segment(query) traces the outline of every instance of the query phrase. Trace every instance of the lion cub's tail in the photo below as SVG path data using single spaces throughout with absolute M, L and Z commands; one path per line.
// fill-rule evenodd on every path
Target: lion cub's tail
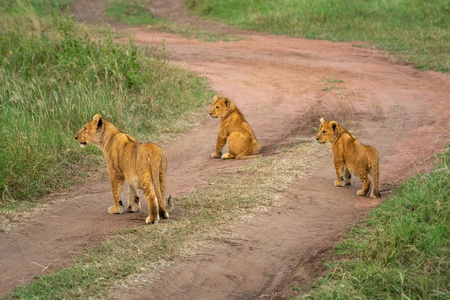
M 172 197 L 171 195 L 166 199 L 167 203 L 168 210 L 172 210 L 174 207 L 174 202 Z
M 371 169 L 371 174 L 373 178 L 373 184 L 372 188 L 371 197 L 375 196 L 376 197 L 381 197 L 380 188 L 380 184 L 379 180 L 380 174 L 379 159 L 379 155 L 378 151 L 374 148 L 372 146 L 373 152 L 372 150 L 373 155 L 371 158 L 371 163 L 370 161 Z

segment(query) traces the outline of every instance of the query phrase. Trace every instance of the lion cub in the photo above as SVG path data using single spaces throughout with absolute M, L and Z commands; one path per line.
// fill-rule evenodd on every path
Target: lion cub
M 146 219 L 146 223 L 153 223 L 159 220 L 159 217 L 166 218 L 170 218 L 167 211 L 168 205 L 165 198 L 167 160 L 164 151 L 158 145 L 151 143 L 141 143 L 137 141 L 129 135 L 124 133 L 111 123 L 105 120 L 97 113 L 91 121 L 84 125 L 75 137 L 83 149 L 86 145 L 93 144 L 99 147 L 103 151 L 107 163 L 114 201 L 114 205 L 108 208 L 108 212 L 112 214 L 121 213 L 125 211 L 123 203 L 121 199 L 121 192 L 125 179 L 129 185 L 128 212 L 135 212 L 140 211 L 140 204 L 137 189 L 142 189 L 148 204 L 149 215 Z
M 214 96 L 214 104 L 209 113 L 213 118 L 221 117 L 219 132 L 217 138 L 216 151 L 210 155 L 212 158 L 233 159 L 241 159 L 259 157 L 258 153 L 260 152 L 261 148 L 260 144 L 257 140 L 250 126 L 246 120 L 242 112 L 227 98 L 219 98 L 218 96 Z M 228 140 L 228 153 L 222 155 L 221 150 Z
M 351 174 L 359 177 L 363 185 L 362 189 L 357 191 L 357 195 L 365 196 L 370 188 L 370 181 L 368 177 L 369 172 L 372 175 L 374 183 L 371 190 L 370 198 L 374 198 L 381 197 L 379 181 L 379 156 L 378 152 L 374 147 L 367 145 L 363 145 L 349 132 L 335 121 L 326 121 L 321 117 L 321 125 L 317 134 L 316 139 L 319 143 L 323 144 L 327 142 L 331 142 L 333 152 L 335 169 L 336 171 L 337 179 L 334 183 L 335 186 L 343 186 L 351 184 Z

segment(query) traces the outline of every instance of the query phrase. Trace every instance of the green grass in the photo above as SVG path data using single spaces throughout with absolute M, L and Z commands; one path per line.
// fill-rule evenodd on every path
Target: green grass
M 166 20 L 157 18 L 151 15 L 150 11 L 145 7 L 149 4 L 150 0 L 107 0 L 106 13 L 107 16 L 119 22 L 130 25 L 152 25 L 163 24 L 167 22 Z
M 435 171 L 417 176 L 404 182 L 385 203 L 370 212 L 370 219 L 360 226 L 353 228 L 337 248 L 337 252 L 343 259 L 329 264 L 331 271 L 327 277 L 321 280 L 311 294 L 303 298 L 324 299 L 449 299 L 450 291 L 450 176 L 449 168 L 450 162 L 450 148 L 447 149 L 442 156 L 442 163 Z
M 194 252 L 199 245 L 210 242 L 219 236 L 222 229 L 234 223 L 239 217 L 253 212 L 264 211 L 268 207 L 277 203 L 279 193 L 287 189 L 295 178 L 302 178 L 308 169 L 314 167 L 318 156 L 326 154 L 327 150 L 312 139 L 294 141 L 295 146 L 281 150 L 275 156 L 252 160 L 243 167 L 225 170 L 220 176 L 211 179 L 202 187 L 175 199 L 175 207 L 170 213 L 171 219 L 156 225 L 144 225 L 120 231 L 107 237 L 105 242 L 100 245 L 90 247 L 70 266 L 48 276 L 36 276 L 32 284 L 19 288 L 5 299 L 67 299 L 110 298 L 107 293 L 114 293 L 114 288 L 121 282 L 132 284 L 142 276 L 147 277 L 148 272 L 166 264 L 175 259 Z M 238 182 L 235 176 L 239 176 Z M 121 216 L 110 216 L 114 218 Z
M 400 0 L 396 1 L 376 0 L 337 1 L 323 0 L 282 0 L 278 1 L 266 0 L 241 1 L 237 0 L 187 0 L 187 4 L 191 9 L 202 17 L 219 21 L 238 27 L 281 35 L 298 36 L 314 39 L 324 39 L 334 41 L 364 41 L 378 48 L 384 49 L 395 55 L 400 59 L 414 64 L 417 68 L 427 70 L 450 71 L 450 2 L 446 0 L 427 1 L 423 0 Z
M 163 55 L 155 55 L 148 50 L 137 48 L 131 36 L 128 43 L 118 44 L 113 42 L 113 33 L 107 30 L 94 32 L 49 8 L 45 17 L 40 16 L 28 2 L 13 1 L 6 10 L 4 6 L 0 11 L 0 100 L 0 166 L 0 209 L 17 207 L 20 202 L 36 200 L 48 193 L 68 187 L 92 165 L 99 162 L 100 153 L 95 147 L 81 151 L 73 136 L 97 112 L 137 139 L 156 141 L 186 129 L 186 112 L 202 106 L 210 100 L 211 92 L 205 79 L 169 65 Z M 31 2 L 41 7 L 42 1 Z
M 241 39 L 239 37 L 227 34 L 218 33 L 213 31 L 200 29 L 193 26 L 173 23 L 167 20 L 154 17 L 147 8 L 149 4 L 150 0 L 107 0 L 106 15 L 112 19 L 124 24 L 131 25 L 146 25 L 151 28 L 158 31 L 180 34 L 185 37 L 191 39 L 197 39 L 208 42 L 229 41 L 236 41 Z

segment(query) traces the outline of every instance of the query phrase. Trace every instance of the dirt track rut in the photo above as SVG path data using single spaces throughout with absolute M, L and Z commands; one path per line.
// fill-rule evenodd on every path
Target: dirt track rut
M 384 201 L 390 189 L 415 172 L 430 167 L 428 160 L 448 143 L 450 76 L 433 72 L 419 72 L 410 66 L 396 64 L 377 52 L 366 48 L 353 47 L 353 43 L 338 43 L 284 37 L 230 30 L 243 36 L 243 41 L 208 43 L 183 38 L 178 35 L 152 32 L 142 28 L 134 28 L 135 42 L 160 48 L 164 40 L 173 64 L 195 71 L 209 79 L 214 90 L 234 101 L 246 115 L 263 147 L 263 155 L 274 155 L 271 150 L 279 143 L 294 137 L 312 137 L 320 117 L 355 123 L 355 134 L 362 142 L 375 146 L 381 154 L 381 182 Z M 289 190 L 282 194 L 281 205 L 233 226 L 225 236 L 194 255 L 148 275 L 157 278 L 154 284 L 130 286 L 110 296 L 123 299 L 250 299 L 262 296 L 283 299 L 292 295 L 292 283 L 308 284 L 324 271 L 322 264 L 349 224 L 356 221 L 379 202 L 355 196 L 360 184 L 356 178 L 352 187 L 338 188 L 333 187 L 334 175 L 331 155 L 318 160 L 319 168 L 310 171 L 308 177 L 294 182 Z M 32 219 L 22 222 L 12 231 L 0 234 L 0 297 L 10 292 L 14 286 L 28 282 L 36 274 L 43 274 L 67 264 L 87 245 L 100 242 L 110 231 L 142 224 L 146 213 L 111 216 L 105 212 L 111 204 L 111 190 L 106 180 L 80 186 L 75 192 L 54 196 L 54 203 Z M 218 173 L 221 167 L 234 167 L 246 162 L 210 160 L 219 123 L 205 114 L 203 125 L 175 141 L 162 145 L 169 157 L 168 192 L 177 197 Z M 103 25 L 107 20 L 100 18 L 103 1 L 82 0 L 77 2 L 78 18 L 91 14 Z M 165 1 L 152 1 L 156 7 Z

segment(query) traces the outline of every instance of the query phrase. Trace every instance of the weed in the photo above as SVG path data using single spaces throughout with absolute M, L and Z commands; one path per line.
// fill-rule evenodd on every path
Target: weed
M 322 89 L 322 91 L 330 91 L 335 89 L 340 90 L 340 89 L 344 89 L 344 87 L 338 86 L 336 85 L 341 84 L 345 83 L 343 82 L 345 81 L 333 78 L 328 78 L 322 81 L 327 87 Z

